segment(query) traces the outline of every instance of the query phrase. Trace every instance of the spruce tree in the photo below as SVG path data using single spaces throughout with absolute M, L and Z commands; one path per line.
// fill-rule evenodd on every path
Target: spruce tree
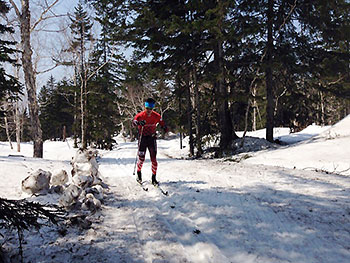
M 77 50 L 80 59 L 79 63 L 80 89 L 80 101 L 81 135 L 82 147 L 85 148 L 87 147 L 87 142 L 86 138 L 87 134 L 87 124 L 86 120 L 88 115 L 87 109 L 88 91 L 87 93 L 88 69 L 86 63 L 86 54 L 87 45 L 92 39 L 91 29 L 93 24 L 91 23 L 89 18 L 80 1 L 75 9 L 74 15 L 71 19 L 71 24 L 70 26 L 74 39 L 72 43 L 72 49 Z
M 118 81 L 115 74 L 115 69 L 112 63 L 109 63 L 110 55 L 107 49 L 108 44 L 102 40 L 100 40 L 95 48 L 90 64 L 92 68 L 98 69 L 93 75 L 89 81 L 89 90 L 90 94 L 87 106 L 89 111 L 88 122 L 88 126 L 89 134 L 87 139 L 91 143 L 95 144 L 98 148 L 111 150 L 116 141 L 112 138 L 121 129 L 118 126 L 118 119 L 120 122 L 120 114 L 117 109 L 118 96 Z
M 56 83 L 55 79 L 51 76 L 47 83 L 41 89 L 39 94 L 40 114 L 40 119 L 44 133 L 44 139 L 52 139 L 50 140 L 65 139 L 64 136 L 71 136 L 73 127 L 74 115 L 73 99 L 73 95 L 72 86 L 68 84 L 68 82 L 64 80 L 59 83 Z
M 18 97 L 21 87 L 18 81 L 11 75 L 6 72 L 4 66 L 3 68 L 4 63 L 8 63 L 15 64 L 15 60 L 11 58 L 11 55 L 17 52 L 14 47 L 15 43 L 16 42 L 4 40 L 4 34 L 10 34 L 14 33 L 14 30 L 6 25 L 0 23 L 0 71 L 0 102 L 5 99 L 7 100 L 12 99 L 18 99 Z M 10 10 L 5 1 L 0 0 L 0 12 L 3 16 Z M 0 107 L 0 116 L 4 113 Z

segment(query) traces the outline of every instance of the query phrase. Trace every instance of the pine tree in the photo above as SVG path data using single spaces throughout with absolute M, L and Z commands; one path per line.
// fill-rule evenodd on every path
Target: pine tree
M 74 16 L 71 20 L 71 24 L 70 27 L 75 40 L 72 43 L 72 49 L 77 49 L 80 60 L 80 74 L 79 72 L 81 86 L 80 91 L 80 95 L 81 131 L 81 135 L 82 147 L 85 148 L 87 147 L 87 142 L 86 138 L 87 130 L 87 125 L 86 120 L 88 115 L 87 108 L 88 92 L 87 94 L 88 69 L 86 65 L 86 51 L 88 42 L 92 41 L 92 36 L 91 32 L 92 24 L 88 16 L 81 3 L 79 2 L 78 6 L 75 9 Z
M 19 82 L 12 76 L 6 72 L 3 66 L 4 63 L 9 63 L 14 64 L 15 60 L 11 58 L 11 55 L 17 52 L 13 47 L 16 42 L 4 40 L 2 36 L 0 39 L 0 88 L 1 86 L 0 93 L 0 102 L 5 99 L 7 100 L 14 99 L 18 99 L 18 95 L 21 89 Z M 10 34 L 14 32 L 12 28 L 2 24 L 0 24 L 0 35 L 4 35 L 4 34 L 8 33 Z M 5 1 L 0 0 L 0 13 L 3 15 L 7 13 L 10 10 Z M 3 115 L 4 113 L 0 107 L 0 115 Z
M 73 128 L 74 116 L 73 92 L 72 87 L 68 82 L 64 80 L 59 83 L 56 83 L 55 79 L 51 76 L 46 85 L 42 87 L 39 94 L 40 112 L 40 119 L 44 133 L 44 139 L 52 139 L 50 140 L 65 139 L 64 136 L 71 136 Z
M 115 75 L 115 69 L 111 63 L 109 63 L 109 55 L 107 49 L 108 44 L 102 38 L 98 43 L 94 50 L 92 58 L 90 62 L 90 66 L 98 70 L 94 73 L 89 82 L 89 91 L 90 93 L 87 107 L 89 112 L 88 121 L 88 128 L 89 132 L 88 141 L 94 144 L 101 149 L 107 149 L 111 150 L 116 141 L 113 138 L 120 128 L 116 125 L 120 119 L 120 114 L 117 109 L 118 96 L 117 98 L 118 90 L 118 81 Z

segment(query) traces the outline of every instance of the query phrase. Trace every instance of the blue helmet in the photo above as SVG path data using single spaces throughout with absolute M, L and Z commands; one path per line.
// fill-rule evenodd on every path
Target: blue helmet
M 145 102 L 145 108 L 153 109 L 155 106 L 156 101 L 154 99 L 150 98 L 148 98 Z

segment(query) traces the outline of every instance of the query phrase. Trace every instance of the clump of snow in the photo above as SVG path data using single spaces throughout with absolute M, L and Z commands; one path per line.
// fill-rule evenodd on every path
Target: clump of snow
M 37 171 L 33 172 L 27 177 L 23 180 L 22 181 L 21 186 L 22 184 L 22 191 L 23 191 L 29 194 L 36 194 L 42 192 L 47 192 L 49 189 L 50 182 L 51 176 L 51 172 L 42 170 L 43 169 L 38 169 Z
M 82 192 L 82 189 L 79 187 L 73 184 L 72 184 L 65 188 L 65 189 L 59 200 L 59 204 L 64 207 L 67 208 L 71 207 L 73 204 L 77 203 L 79 197 Z
M 94 212 L 101 208 L 101 201 L 103 201 L 103 189 L 101 185 L 105 186 L 101 178 L 100 174 L 98 170 L 99 166 L 96 160 L 98 153 L 96 149 L 79 149 L 75 155 L 72 159 L 71 164 L 73 168 L 71 172 L 72 176 L 72 183 L 69 187 L 65 189 L 63 195 L 60 197 L 59 202 L 61 205 L 68 209 L 76 204 L 80 205 L 83 210 L 88 210 Z
M 57 169 L 52 172 L 51 180 L 50 181 L 51 185 L 56 186 L 61 186 L 67 183 L 68 181 L 68 174 L 65 170 L 61 169 Z

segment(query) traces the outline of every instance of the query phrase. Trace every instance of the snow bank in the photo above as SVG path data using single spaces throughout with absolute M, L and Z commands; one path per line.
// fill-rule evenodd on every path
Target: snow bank
M 344 175 L 350 175 L 350 115 L 331 127 L 321 127 L 314 125 L 310 126 L 302 132 L 297 134 L 301 138 L 306 134 L 308 135 L 304 138 L 307 138 L 312 135 L 309 139 L 303 140 L 297 144 L 282 147 L 273 151 L 262 152 L 254 154 L 253 157 L 244 161 L 244 163 L 269 165 L 297 169 L 304 169 L 322 171 Z M 318 130 L 320 134 L 316 134 Z
M 316 139 L 322 138 L 329 139 L 333 139 L 341 137 L 346 137 L 350 136 L 350 115 L 349 115 L 334 125 L 327 129 L 323 132 L 316 136 Z

